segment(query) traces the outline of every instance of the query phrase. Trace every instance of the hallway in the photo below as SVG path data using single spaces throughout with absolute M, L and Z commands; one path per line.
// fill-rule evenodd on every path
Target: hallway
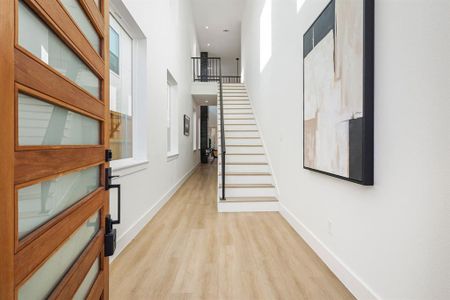
M 217 165 L 201 165 L 193 175 L 111 265 L 111 299 L 296 299 L 353 299 L 353 297 L 317 256 L 284 220 L 278 213 L 233 213 L 219 214 L 216 209 Z

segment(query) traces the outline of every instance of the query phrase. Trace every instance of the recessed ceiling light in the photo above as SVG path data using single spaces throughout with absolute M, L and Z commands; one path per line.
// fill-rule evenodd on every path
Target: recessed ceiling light
M 210 47 L 211 45 L 212 44 L 208 43 L 207 46 Z
M 205 29 L 209 29 L 209 26 L 205 26 Z

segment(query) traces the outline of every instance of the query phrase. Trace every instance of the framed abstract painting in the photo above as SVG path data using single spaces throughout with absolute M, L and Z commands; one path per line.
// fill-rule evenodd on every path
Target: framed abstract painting
M 304 168 L 364 185 L 373 185 L 374 119 L 374 0 L 332 0 L 321 13 L 303 36 L 303 160 Z

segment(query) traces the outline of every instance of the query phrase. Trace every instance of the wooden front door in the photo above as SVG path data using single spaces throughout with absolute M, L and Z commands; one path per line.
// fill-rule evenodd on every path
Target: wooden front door
M 0 0 L 0 230 L 0 299 L 108 299 L 108 261 L 104 253 L 105 218 L 109 210 L 109 195 L 105 188 L 105 151 L 108 147 L 109 84 L 108 49 L 108 0 Z

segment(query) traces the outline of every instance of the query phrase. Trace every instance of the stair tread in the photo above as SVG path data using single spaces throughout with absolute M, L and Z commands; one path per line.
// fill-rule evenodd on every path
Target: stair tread
M 247 145 L 241 144 L 243 145 L 226 145 L 226 147 L 244 147 L 242 148 L 249 147 L 264 147 L 261 145 Z
M 228 188 L 274 188 L 276 187 L 272 184 L 225 184 L 225 187 Z M 220 189 L 222 186 L 220 183 L 219 185 Z
M 260 156 L 267 155 L 264 153 L 228 153 L 225 155 L 229 156 L 228 155 L 236 156 L 238 155 L 247 156 L 252 156 L 250 155 Z M 219 154 L 221 154 L 220 152 Z
M 260 137 L 226 137 L 226 139 L 260 139 Z
M 275 197 L 226 197 L 226 200 L 221 200 L 219 201 L 223 203 L 230 202 L 279 202 L 277 198 Z
M 226 162 L 225 166 L 230 165 L 230 166 L 233 165 L 245 165 L 243 166 L 248 165 L 268 165 L 268 163 L 266 162 Z M 221 163 L 219 160 L 219 165 L 221 165 Z
M 226 128 L 225 132 L 257 132 L 260 130 L 245 129 L 241 129 L 227 130 Z
M 252 110 L 252 108 L 249 104 L 248 106 L 250 107 L 229 107 L 225 105 L 224 106 L 224 111 L 229 110 Z M 218 110 L 219 113 L 221 109 L 220 108 L 220 103 L 219 106 L 217 110 Z
M 255 126 L 258 124 L 224 124 L 224 126 Z M 221 123 L 217 124 L 220 125 L 221 125 Z
M 268 172 L 227 172 L 226 171 L 225 176 L 271 176 L 272 174 Z M 223 175 L 220 172 L 219 171 L 219 176 Z
M 253 113 L 225 113 L 225 112 L 222 114 L 227 115 L 253 115 Z

